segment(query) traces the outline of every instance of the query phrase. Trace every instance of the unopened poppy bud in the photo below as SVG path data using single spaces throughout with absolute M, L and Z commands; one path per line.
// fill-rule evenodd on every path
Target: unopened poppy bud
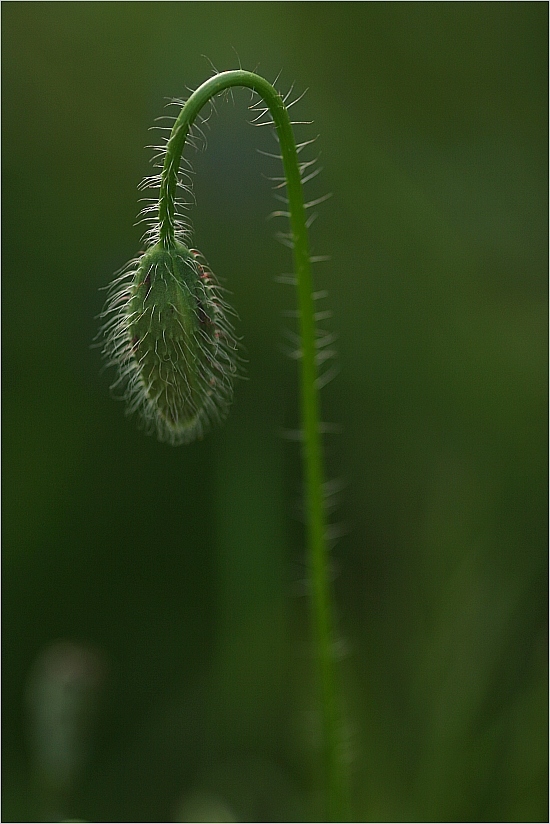
M 212 274 L 199 261 L 199 256 L 177 241 L 168 249 L 157 243 L 129 265 L 124 274 L 113 283 L 104 316 L 108 318 L 103 330 L 106 336 L 104 351 L 110 365 L 116 365 L 119 373 L 114 386 L 123 386 L 129 413 L 139 412 L 148 430 L 156 431 L 159 439 L 175 445 L 186 443 L 201 437 L 211 423 L 221 421 L 227 414 L 233 396 L 233 379 L 237 370 L 237 340 L 228 316 L 232 311 L 222 298 L 221 291 Z

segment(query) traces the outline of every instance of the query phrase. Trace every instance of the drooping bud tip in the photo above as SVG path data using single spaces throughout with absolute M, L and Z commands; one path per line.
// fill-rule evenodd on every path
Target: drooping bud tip
M 112 283 L 103 315 L 106 319 L 103 329 L 105 340 L 103 351 L 108 364 L 117 367 L 118 375 L 113 387 L 122 388 L 129 414 L 138 412 L 148 431 L 155 431 L 160 440 L 177 445 L 202 437 L 211 424 L 220 422 L 227 415 L 233 396 L 233 380 L 238 371 L 238 344 L 229 315 L 234 314 L 222 297 L 222 291 L 211 272 L 201 263 L 199 255 L 177 242 L 169 249 L 157 243 L 128 265 L 121 276 Z

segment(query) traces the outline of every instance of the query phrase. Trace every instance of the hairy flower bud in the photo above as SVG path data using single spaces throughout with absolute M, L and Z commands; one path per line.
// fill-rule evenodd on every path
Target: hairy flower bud
M 224 301 L 213 275 L 200 263 L 198 254 L 176 241 L 172 247 L 166 248 L 157 243 L 128 265 L 122 275 L 112 284 L 103 316 L 107 318 L 103 331 L 105 335 L 104 353 L 109 364 L 118 367 L 118 377 L 113 387 L 123 386 L 129 414 L 138 411 L 148 431 L 155 431 L 159 439 L 177 445 L 200 438 L 212 422 L 218 422 L 226 416 L 232 400 L 234 377 L 237 371 L 237 340 L 228 316 L 232 311 Z

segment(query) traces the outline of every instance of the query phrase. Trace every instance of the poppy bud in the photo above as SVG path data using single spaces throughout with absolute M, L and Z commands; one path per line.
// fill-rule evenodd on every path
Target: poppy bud
M 124 386 L 124 397 L 128 403 L 128 414 L 138 411 L 148 431 L 155 431 L 160 440 L 179 445 L 201 437 L 212 422 L 218 422 L 225 418 L 232 400 L 234 377 L 238 369 L 237 340 L 228 316 L 232 311 L 222 298 L 221 291 L 212 274 L 199 261 L 199 256 L 177 241 L 168 249 L 156 243 L 129 265 L 123 275 L 113 282 L 103 316 L 108 318 L 103 330 L 105 335 L 104 353 L 110 365 L 116 365 L 119 374 L 114 386 Z

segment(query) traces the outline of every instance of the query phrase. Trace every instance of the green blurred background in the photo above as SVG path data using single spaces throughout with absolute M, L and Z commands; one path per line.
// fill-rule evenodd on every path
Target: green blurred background
M 282 354 L 283 310 L 294 307 L 293 291 L 273 279 L 290 268 L 289 251 L 274 240 L 278 222 L 265 219 L 277 205 L 265 176 L 279 174 L 276 163 L 254 151 L 277 148 L 268 130 L 250 127 L 246 91 L 218 104 L 204 153 L 189 152 L 196 172 L 195 242 L 233 294 L 249 363 L 226 425 L 201 442 L 175 449 L 146 437 L 109 396 L 110 375 L 101 372 L 100 352 L 90 347 L 111 275 L 140 249 L 137 184 L 150 170 L 151 127 L 170 97 L 183 97 L 216 67 L 253 69 L 306 96 L 295 108 L 299 140 L 317 136 L 323 173 L 306 187 L 310 199 L 332 192 L 311 231 L 313 253 L 332 256 L 316 267 L 317 287 L 329 289 L 330 329 L 338 333 L 340 375 L 323 391 L 324 418 L 343 427 L 326 442 L 328 475 L 346 482 L 332 520 L 345 528 L 333 556 L 355 818 L 360 821 L 546 821 L 547 811 L 547 3 L 50 3 L 2 3 L 3 156 L 3 821 L 29 821 L 62 815 L 96 821 L 315 821 L 315 724 L 298 447 L 280 434 L 297 426 L 296 365 Z

